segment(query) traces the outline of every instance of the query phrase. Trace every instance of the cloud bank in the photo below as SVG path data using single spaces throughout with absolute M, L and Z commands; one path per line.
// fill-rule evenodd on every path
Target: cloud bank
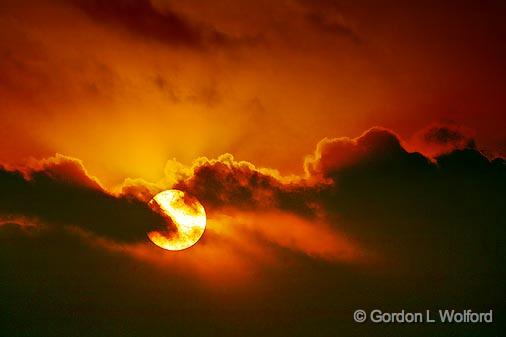
M 357 138 L 324 138 L 304 161 L 304 175 L 286 177 L 271 169 L 260 168 L 226 154 L 216 159 L 200 158 L 190 168 L 171 160 L 167 166 L 167 176 L 162 182 L 148 183 L 139 179 L 128 180 L 120 193 L 109 192 L 90 176 L 79 161 L 61 155 L 22 167 L 1 169 L 0 235 L 5 297 L 3 310 L 18 308 L 3 329 L 13 336 L 17 330 L 33 336 L 32 328 L 44 334 L 65 335 L 76 329 L 110 335 L 141 334 L 161 336 L 169 332 L 199 336 L 215 328 L 223 335 L 285 335 L 308 335 L 318 325 L 317 334 L 325 335 L 339 328 L 349 336 L 365 334 L 368 329 L 351 324 L 348 317 L 356 307 L 400 307 L 408 305 L 414 309 L 438 306 L 492 307 L 497 313 L 503 312 L 504 278 L 505 197 L 506 171 L 504 158 L 488 159 L 471 143 L 432 157 L 409 151 L 395 133 L 383 128 L 372 128 Z M 172 187 L 182 189 L 196 196 L 207 209 L 208 227 L 201 241 L 192 250 L 176 253 L 166 252 L 146 242 L 145 233 L 162 220 L 146 206 L 146 201 L 159 190 Z M 264 328 L 258 325 L 274 323 L 273 318 L 296 321 L 291 326 Z M 36 307 L 28 306 L 14 294 L 25 292 L 31 287 L 37 291 L 28 297 Z M 447 144 L 457 138 L 429 128 L 429 133 Z M 106 319 L 110 323 L 98 326 L 83 319 Z M 435 332 L 428 327 L 410 331 L 414 335 Z M 140 308 L 151 313 L 136 320 Z M 42 326 L 36 319 L 53 322 L 51 326 Z M 498 326 L 485 327 L 490 333 Z M 181 318 L 194 317 L 192 323 Z
M 76 226 L 82 229 L 90 231 L 98 235 L 121 242 L 132 242 L 146 240 L 146 231 L 155 226 L 163 226 L 164 220 L 150 209 L 146 204 L 132 198 L 116 197 L 102 188 L 96 180 L 88 175 L 79 161 L 58 154 L 56 157 L 41 161 L 30 167 L 26 167 L 20 170 L 9 170 L 4 168 L 0 170 L 0 180 L 2 187 L 0 194 L 0 217 L 4 219 L 26 219 L 22 222 L 35 221 L 58 226 Z

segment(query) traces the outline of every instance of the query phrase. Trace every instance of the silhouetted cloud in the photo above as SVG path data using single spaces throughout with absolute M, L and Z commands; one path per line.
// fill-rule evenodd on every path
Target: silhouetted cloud
M 223 336 L 232 336 L 243 330 L 245 336 L 312 335 L 318 325 L 317 335 L 326 336 L 338 330 L 349 336 L 375 332 L 371 326 L 353 324 L 351 314 L 358 308 L 404 309 L 453 308 L 493 309 L 496 318 L 504 311 L 504 299 L 506 212 L 506 166 L 503 158 L 490 160 L 475 148 L 455 149 L 434 158 L 407 151 L 398 136 L 387 129 L 373 128 L 356 138 L 325 138 L 305 161 L 306 176 L 283 177 L 275 171 L 236 160 L 229 154 L 213 159 L 200 158 L 190 169 L 171 161 L 167 171 L 175 170 L 171 185 L 151 184 L 138 179 L 126 182 L 122 196 L 111 195 L 93 178 L 88 175 L 79 161 L 61 156 L 36 162 L 28 168 L 0 170 L 2 189 L 0 193 L 0 254 L 3 278 L 2 308 L 11 317 L 2 327 L 6 334 L 65 336 L 75 329 L 91 331 L 91 335 L 125 335 L 125 331 L 137 335 L 162 336 L 170 332 L 200 337 L 215 328 Z M 159 218 L 145 204 L 161 188 L 180 187 L 196 196 L 205 206 L 209 216 L 208 228 L 198 246 L 181 254 L 164 251 L 140 240 Z M 407 327 L 411 335 L 466 333 L 469 326 L 458 325 L 445 332 L 434 324 L 423 329 Z M 491 324 L 481 328 L 493 334 L 499 325 Z M 85 231 L 79 235 L 62 229 L 68 226 Z M 392 336 L 399 328 L 390 324 L 384 328 Z M 280 326 L 279 319 L 293 323 Z M 94 320 L 108 322 L 97 327 Z M 149 313 L 138 317 L 141 308 Z M 270 325 L 265 331 L 259 323 Z M 159 327 L 162 319 L 168 326 Z
M 476 144 L 472 130 L 463 126 L 452 124 L 433 124 L 416 133 L 411 141 L 414 147 L 428 156 L 432 157 L 453 151 L 459 149 L 476 149 Z
M 456 128 L 454 128 L 447 126 L 442 126 L 440 127 L 432 127 L 425 132 L 424 138 L 427 142 L 431 143 L 446 144 L 450 143 L 457 144 L 461 144 L 463 141 L 466 146 L 470 147 L 474 147 L 474 141 L 469 137 Z
M 374 250 L 385 257 L 407 262 L 413 259 L 432 258 L 436 268 L 442 268 L 449 263 L 462 272 L 474 274 L 477 270 L 488 271 L 496 267 L 502 249 L 496 238 L 505 234 L 506 228 L 503 220 L 506 216 L 502 206 L 506 201 L 503 191 L 506 187 L 506 162 L 501 158 L 490 160 L 474 148 L 458 149 L 438 157 L 433 160 L 417 152 L 407 152 L 396 135 L 387 129 L 373 128 L 357 138 L 335 138 L 322 140 L 313 155 L 307 157 L 305 163 L 306 177 L 287 179 L 267 170 L 257 168 L 249 163 L 236 161 L 230 156 L 224 156 L 215 160 L 201 160 L 193 166 L 192 174 L 174 185 L 195 195 L 211 210 L 223 208 L 254 209 L 258 212 L 278 210 L 295 214 L 308 219 L 323 219 L 364 246 Z M 480 245 L 471 245 L 469 237 L 481 241 Z M 448 252 L 450 241 L 453 254 Z M 467 257 L 462 260 L 454 255 Z M 481 261 L 486 256 L 487 264 Z
M 214 160 L 203 159 L 196 162 L 192 169 L 191 176 L 176 183 L 173 187 L 188 191 L 201 200 L 206 208 L 235 207 L 241 209 L 255 209 L 260 210 L 279 209 L 283 210 L 288 209 L 301 214 L 313 214 L 312 210 L 306 199 L 311 193 L 312 189 L 305 181 L 294 177 L 292 181 L 283 180 L 275 171 L 257 168 L 253 164 L 243 161 L 236 161 L 231 154 L 226 154 Z
M 132 198 L 120 197 L 115 197 L 103 189 L 96 180 L 87 175 L 81 163 L 74 159 L 62 156 L 59 156 L 38 162 L 34 166 L 20 170 L 8 170 L 4 168 L 0 169 L 0 181 L 2 188 L 0 192 L 0 219 L 17 219 L 22 218 L 26 221 L 32 221 L 61 226 L 74 226 L 120 242 L 134 242 L 146 240 L 146 232 L 153 226 L 161 226 L 165 224 L 164 219 L 154 212 L 144 203 Z

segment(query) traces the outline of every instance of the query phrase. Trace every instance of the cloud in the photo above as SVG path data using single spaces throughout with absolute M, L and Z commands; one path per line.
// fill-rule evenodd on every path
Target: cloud
M 51 225 L 64 226 L 75 226 L 120 242 L 134 242 L 146 240 L 146 231 L 155 226 L 163 226 L 165 223 L 162 217 L 153 212 L 146 204 L 133 198 L 117 197 L 111 194 L 102 188 L 95 178 L 90 177 L 86 172 L 80 161 L 68 157 L 57 155 L 55 157 L 32 163 L 32 166 L 24 167 L 19 170 L 0 169 L 0 179 L 2 187 L 0 194 L 0 218 L 11 218 L 18 219 L 22 217 L 31 221 L 37 221 Z
M 390 131 L 382 128 L 373 128 L 356 138 L 326 138 L 319 142 L 314 153 L 306 157 L 304 162 L 305 176 L 282 176 L 275 170 L 257 167 L 251 163 L 244 161 L 238 161 L 230 154 L 223 155 L 215 159 L 199 158 L 190 169 L 172 164 L 173 170 L 167 170 L 167 176 L 178 176 L 167 180 L 175 182 L 170 186 L 190 192 L 199 198 L 207 208 L 234 207 L 241 209 L 280 210 L 292 212 L 304 216 L 317 216 L 328 195 L 340 193 L 340 176 L 350 172 L 358 171 L 365 174 L 363 165 L 379 166 L 384 165 L 393 167 L 397 165 L 400 172 L 414 169 L 430 171 L 437 169 L 430 160 L 419 153 L 410 153 L 405 150 L 397 136 Z
M 236 37 L 220 31 L 209 25 L 193 22 L 169 8 L 156 8 L 150 0 L 130 0 L 126 1 L 118 0 L 105 1 L 95 0 L 75 0 L 74 4 L 94 20 L 119 27 L 132 34 L 153 39 L 172 46 L 178 46 L 194 48 L 223 47 L 231 47 L 256 43 L 259 39 L 252 37 Z
M 440 268 L 451 261 L 460 268 L 472 265 L 474 269 L 491 268 L 498 260 L 494 252 L 497 248 L 496 235 L 505 231 L 504 224 L 497 221 L 499 214 L 504 214 L 501 204 L 506 201 L 502 192 L 506 179 L 505 161 L 500 158 L 491 161 L 475 148 L 457 149 L 433 159 L 416 152 L 407 152 L 397 134 L 382 128 L 373 128 L 356 138 L 326 138 L 319 143 L 314 154 L 307 157 L 305 161 L 306 175 L 299 177 L 280 177 L 277 173 L 258 168 L 250 163 L 237 161 L 229 155 L 213 160 L 203 159 L 195 163 L 190 174 L 173 185 L 196 195 L 211 212 L 218 212 L 222 209 L 232 208 L 260 212 L 279 211 L 295 215 L 310 222 L 325 221 L 338 232 L 343 233 L 365 247 L 389 259 L 408 261 L 415 258 L 430 257 L 438 260 Z M 454 254 L 461 254 L 470 258 L 462 260 L 446 253 L 450 240 Z M 481 242 L 479 246 L 470 245 L 469 236 Z M 479 259 L 488 255 L 490 264 L 482 264 Z M 491 251 L 482 247 L 493 247 Z
M 430 157 L 433 157 L 459 149 L 476 149 L 476 143 L 474 137 L 474 132 L 470 129 L 460 125 L 452 124 L 433 124 L 416 133 L 409 141 L 410 144 L 419 151 Z
M 458 185 L 465 182 L 466 178 L 456 172 L 465 172 L 474 174 L 477 189 L 481 183 L 487 184 L 491 181 L 501 181 L 504 173 L 504 159 L 500 158 L 490 160 L 474 147 L 457 149 L 435 158 L 429 158 L 418 152 L 409 152 L 397 135 L 389 130 L 375 127 L 356 138 L 326 138 L 319 142 L 314 153 L 306 157 L 304 163 L 305 175 L 286 177 L 271 169 L 260 168 L 246 161 L 237 161 L 230 153 L 214 159 L 199 158 L 190 169 L 172 160 L 166 171 L 171 187 L 188 191 L 196 196 L 210 209 L 233 207 L 239 209 L 284 210 L 308 216 L 317 216 L 324 206 L 333 198 L 346 199 L 348 193 L 352 196 L 358 192 L 366 193 L 360 197 L 368 198 L 378 195 L 375 191 L 379 189 L 410 195 L 417 189 L 443 189 L 450 184 Z M 335 205 L 334 210 L 329 207 L 328 213 L 336 213 L 341 205 Z M 431 197 L 427 196 L 428 201 L 439 196 L 434 190 L 435 195 Z M 396 195 L 400 201 L 404 202 L 402 196 Z
M 219 330 L 221 335 L 232 336 L 244 330 L 244 335 L 311 335 L 317 325 L 322 336 L 338 329 L 347 335 L 363 335 L 362 326 L 344 323 L 356 308 L 399 308 L 408 304 L 418 311 L 434 306 L 449 307 L 463 303 L 466 308 L 493 308 L 495 313 L 503 309 L 504 277 L 505 197 L 506 171 L 504 158 L 489 159 L 475 148 L 456 149 L 434 158 L 408 151 L 395 133 L 383 128 L 374 128 L 355 138 L 330 138 L 322 140 L 305 162 L 306 175 L 291 177 L 224 155 L 215 159 L 201 158 L 190 168 L 171 160 L 166 167 L 167 178 L 156 184 L 137 179 L 128 179 L 120 196 L 112 195 L 87 173 L 79 161 L 62 155 L 32 163 L 29 167 L 0 170 L 2 189 L 0 193 L 0 255 L 3 279 L 2 307 L 10 319 L 2 327 L 8 336 L 21 332 L 26 335 L 67 335 L 76 329 L 113 336 L 126 334 L 161 336 L 171 333 L 196 336 Z M 167 252 L 145 241 L 146 226 L 157 221 L 144 202 L 160 189 L 178 187 L 196 195 L 208 210 L 208 228 L 195 248 L 181 252 Z M 371 293 L 382 293 L 381 298 L 371 297 Z M 280 327 L 279 319 L 291 323 Z
M 355 165 L 363 161 L 373 161 L 394 159 L 398 157 L 416 157 L 423 160 L 418 154 L 408 154 L 402 146 L 397 135 L 390 131 L 385 129 L 376 127 L 369 130 L 359 137 L 352 139 L 347 137 L 330 139 L 326 138 L 319 142 L 313 155 L 307 156 L 305 162 L 305 171 L 310 175 L 318 175 L 326 177 L 330 176 L 339 171 Z
M 173 187 L 188 191 L 193 194 L 202 201 L 205 207 L 209 209 L 227 207 L 234 207 L 240 209 L 275 210 L 289 210 L 302 215 L 315 214 L 309 199 L 312 189 L 307 182 L 298 177 L 282 177 L 276 170 L 255 167 L 252 163 L 244 161 L 236 161 L 232 155 L 226 154 L 214 159 L 201 158 L 195 162 L 188 176 L 176 182 Z

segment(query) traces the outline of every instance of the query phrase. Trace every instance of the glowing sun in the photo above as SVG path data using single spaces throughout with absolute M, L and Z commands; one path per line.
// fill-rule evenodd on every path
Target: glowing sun
M 167 231 L 152 231 L 147 234 L 150 240 L 156 245 L 162 248 L 173 251 L 182 250 L 191 247 L 200 239 L 204 232 L 206 225 L 206 215 L 205 210 L 201 203 L 195 198 L 190 196 L 184 192 L 179 190 L 167 190 L 156 194 L 149 203 L 150 207 L 161 214 L 165 217 L 170 219 L 168 226 Z M 174 231 L 169 223 L 171 223 L 176 227 Z

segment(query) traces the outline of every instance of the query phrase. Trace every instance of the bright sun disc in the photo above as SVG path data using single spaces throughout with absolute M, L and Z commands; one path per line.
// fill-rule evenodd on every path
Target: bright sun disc
M 156 245 L 162 248 L 173 251 L 182 250 L 191 247 L 200 239 L 204 232 L 206 224 L 206 215 L 203 205 L 195 198 L 190 196 L 179 190 L 166 190 L 155 195 L 149 204 L 153 209 L 159 212 L 164 216 L 169 218 L 176 228 L 176 231 L 152 231 L 148 233 L 149 239 Z

